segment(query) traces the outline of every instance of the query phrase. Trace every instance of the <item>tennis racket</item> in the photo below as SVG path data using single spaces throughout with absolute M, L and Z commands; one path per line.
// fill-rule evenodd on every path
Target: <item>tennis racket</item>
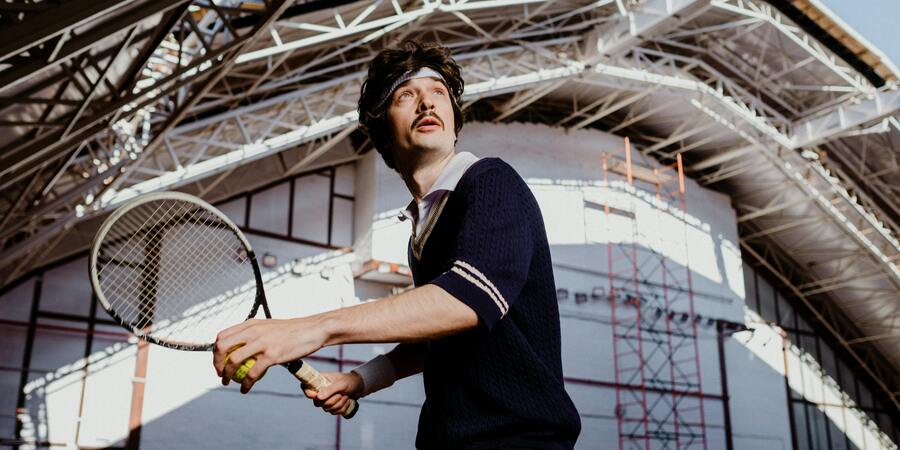
M 212 351 L 218 332 L 255 316 L 261 307 L 266 318 L 271 318 L 260 270 L 252 248 L 245 236 L 227 216 L 203 200 L 187 194 L 175 192 L 157 192 L 143 195 L 133 199 L 115 211 L 104 221 L 93 241 L 89 258 L 89 273 L 94 292 L 103 308 L 122 326 L 142 340 L 177 350 Z M 300 381 L 318 391 L 331 383 L 315 369 L 301 360 L 283 365 Z M 250 357 L 236 370 L 233 379 L 240 383 L 256 360 Z M 351 418 L 359 408 L 353 400 L 345 418 Z

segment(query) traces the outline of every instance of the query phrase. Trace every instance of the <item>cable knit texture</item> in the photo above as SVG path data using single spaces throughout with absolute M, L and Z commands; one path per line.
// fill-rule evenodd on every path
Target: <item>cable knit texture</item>
M 564 388 L 561 363 L 560 325 L 550 253 L 540 210 L 531 191 L 514 169 L 498 158 L 484 158 L 470 167 L 448 199 L 418 259 L 409 251 L 410 264 L 416 286 L 433 282 L 470 307 L 478 314 L 481 326 L 466 332 L 429 342 L 424 371 L 426 398 L 420 417 L 416 444 L 419 449 L 572 448 L 581 428 L 579 416 Z

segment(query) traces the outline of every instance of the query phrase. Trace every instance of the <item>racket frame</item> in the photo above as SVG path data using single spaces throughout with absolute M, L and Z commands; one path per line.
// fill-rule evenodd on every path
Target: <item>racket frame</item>
M 155 192 L 138 196 L 114 211 L 103 223 L 92 241 L 89 257 L 89 275 L 93 290 L 102 308 L 117 322 L 137 337 L 141 339 L 157 345 L 178 350 L 191 351 L 213 351 L 214 343 L 199 344 L 169 340 L 161 340 L 145 332 L 119 315 L 111 305 L 100 286 L 99 271 L 97 266 L 101 244 L 114 224 L 123 216 L 133 209 L 141 205 L 155 201 L 172 200 L 190 202 L 202 207 L 222 221 L 238 239 L 244 247 L 251 264 L 256 283 L 256 298 L 247 319 L 255 316 L 261 304 L 268 319 L 271 317 L 265 296 L 261 274 L 255 255 L 249 242 L 233 221 L 216 208 L 205 201 L 195 196 L 179 192 Z
M 267 301 L 261 273 L 256 256 L 249 242 L 235 223 L 217 208 L 196 196 L 180 192 L 164 191 L 144 194 L 132 199 L 114 211 L 103 223 L 92 241 L 89 257 L 89 275 L 93 290 L 103 309 L 118 323 L 140 339 L 161 346 L 178 350 L 193 351 L 213 351 L 214 343 L 202 344 L 180 343 L 176 341 L 160 340 L 138 328 L 133 324 L 123 319 L 113 308 L 100 287 L 97 266 L 101 244 L 114 224 L 124 215 L 136 207 L 149 202 L 164 200 L 175 200 L 193 203 L 212 213 L 225 224 L 243 245 L 251 264 L 256 283 L 256 298 L 247 319 L 255 317 L 261 305 L 266 319 L 272 319 Z M 328 385 L 329 381 L 311 366 L 299 359 L 291 362 L 279 364 L 288 369 L 299 381 L 310 385 L 317 391 Z M 349 412 L 344 417 L 348 419 L 352 418 L 358 410 L 358 403 L 351 399 L 352 405 Z

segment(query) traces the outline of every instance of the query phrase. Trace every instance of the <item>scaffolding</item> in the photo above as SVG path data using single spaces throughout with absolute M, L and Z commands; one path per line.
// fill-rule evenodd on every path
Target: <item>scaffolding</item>
M 707 449 L 707 442 L 697 332 L 697 321 L 688 255 L 685 188 L 683 168 L 680 155 L 673 165 L 653 168 L 634 164 L 629 139 L 625 138 L 621 154 L 602 152 L 603 179 L 607 192 L 604 208 L 608 237 L 607 254 L 609 293 L 612 323 L 618 441 L 620 450 Z M 668 228 L 663 216 L 677 219 L 681 227 Z M 654 220 L 653 226 L 639 226 L 639 220 Z M 680 255 L 681 261 L 673 262 L 672 255 Z

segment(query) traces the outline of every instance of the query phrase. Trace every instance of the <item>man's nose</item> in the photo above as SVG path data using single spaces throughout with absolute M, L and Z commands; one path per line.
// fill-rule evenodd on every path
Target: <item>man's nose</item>
M 426 111 L 434 108 L 434 101 L 427 95 L 422 96 L 418 106 L 419 111 Z

